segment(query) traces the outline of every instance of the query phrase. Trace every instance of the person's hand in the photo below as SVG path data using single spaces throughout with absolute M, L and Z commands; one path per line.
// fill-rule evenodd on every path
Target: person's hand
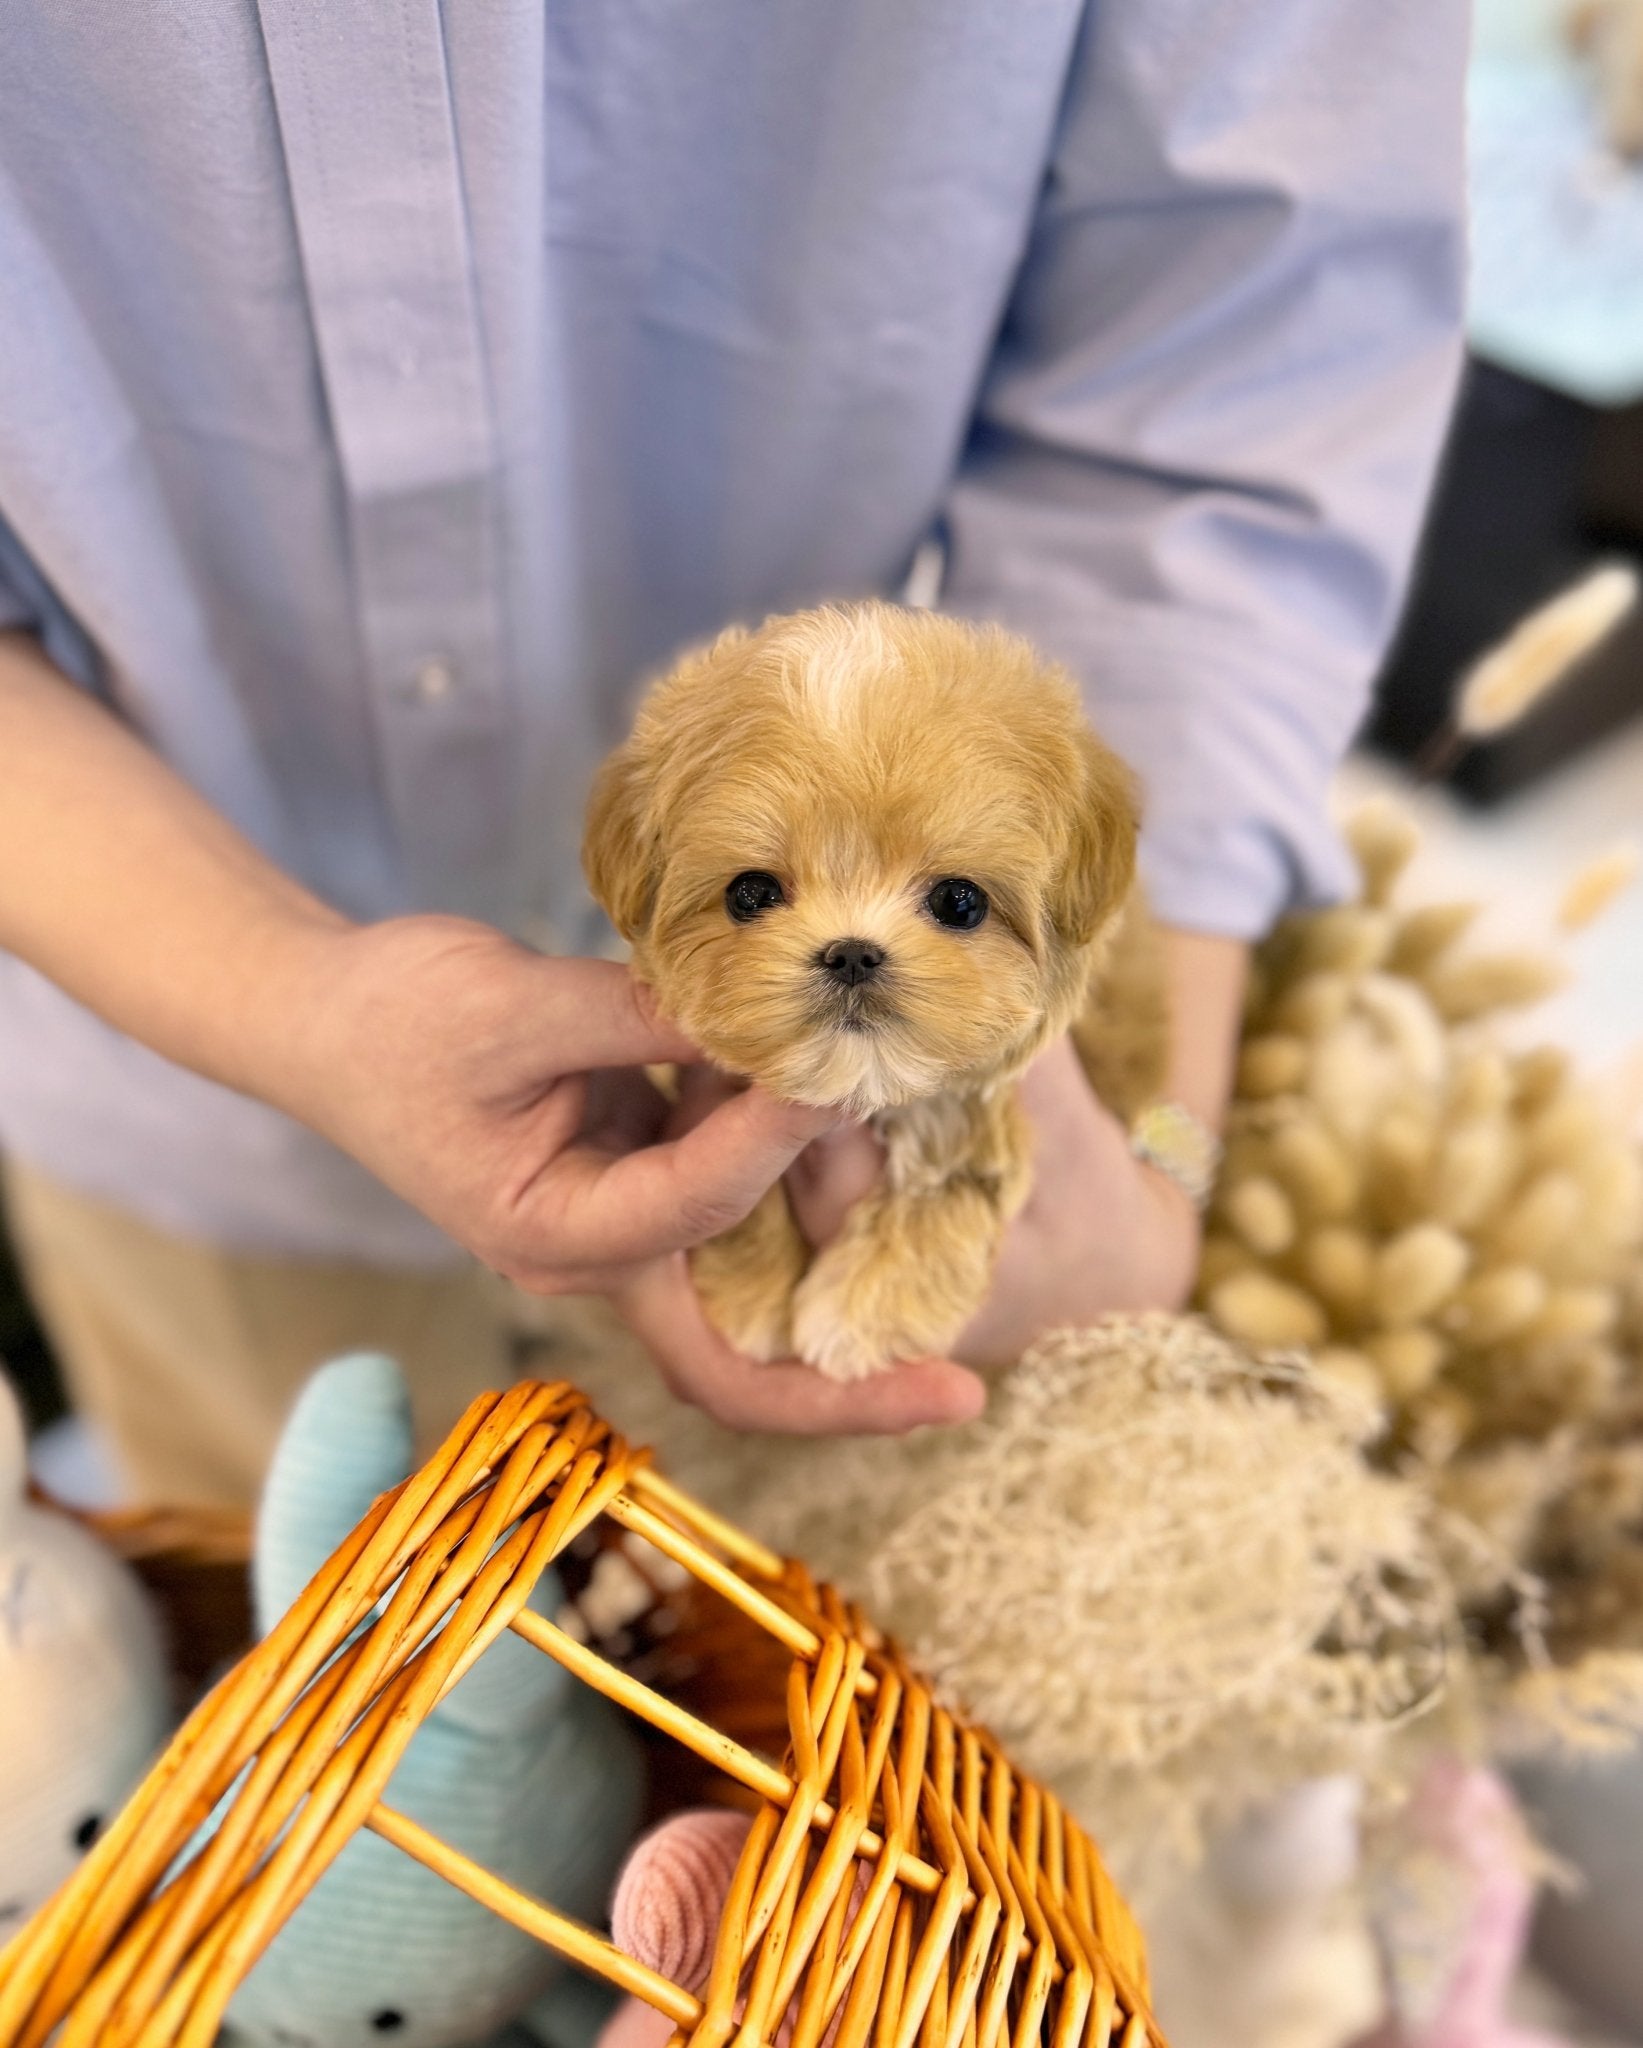
M 1037 1337 L 1053 1328 L 1086 1325 L 1113 1311 L 1181 1307 L 1190 1293 L 1197 1265 L 1201 1229 L 1192 1203 L 1169 1178 L 1135 1158 L 1122 1125 L 1093 1096 L 1070 1041 L 1063 1038 L 1041 1055 L 1021 1080 L 1019 1096 L 1033 1126 L 1033 1183 L 1027 1202 L 1006 1233 L 988 1300 L 954 1345 L 954 1357 L 972 1366 L 995 1367 L 1014 1363 Z M 878 1144 L 864 1127 L 846 1127 L 814 1139 L 787 1173 L 787 1189 L 801 1228 L 815 1245 L 829 1241 L 851 1205 L 873 1185 L 880 1168 Z
M 708 1326 L 689 1281 L 684 1251 L 740 1221 L 832 1118 L 749 1089 L 682 1115 L 643 1074 L 646 1064 L 694 1060 L 695 1047 L 657 1014 L 643 986 L 612 962 L 539 957 L 483 924 L 423 915 L 325 935 L 309 1023 L 293 1040 L 284 1064 L 284 1104 L 355 1157 L 494 1271 L 533 1293 L 594 1292 L 608 1295 L 652 1352 L 669 1386 L 732 1426 L 787 1431 L 893 1431 L 974 1414 L 982 1396 L 973 1378 L 950 1363 L 928 1361 L 858 1386 L 838 1386 L 801 1365 L 762 1365 L 735 1351 Z

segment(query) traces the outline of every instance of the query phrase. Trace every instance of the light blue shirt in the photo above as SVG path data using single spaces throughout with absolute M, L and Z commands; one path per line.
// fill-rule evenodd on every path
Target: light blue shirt
M 588 927 L 574 849 L 590 767 L 620 731 L 635 680 L 693 635 L 823 596 L 896 588 L 927 535 L 946 543 L 946 605 L 1007 619 L 1074 666 L 1100 728 L 1139 768 L 1147 790 L 1146 867 L 1159 910 L 1183 924 L 1243 935 L 1343 879 L 1324 794 L 1394 617 L 1459 358 L 1464 17 L 1460 0 L 438 0 L 433 0 L 15 0 L 0 10 L 0 616 L 33 632 L 277 861 L 357 916 L 435 905 L 579 942 Z M 176 1228 L 251 1247 L 421 1261 L 448 1250 L 435 1232 L 313 1137 L 119 1039 L 14 961 L 0 960 L 0 1143 L 62 1178 Z

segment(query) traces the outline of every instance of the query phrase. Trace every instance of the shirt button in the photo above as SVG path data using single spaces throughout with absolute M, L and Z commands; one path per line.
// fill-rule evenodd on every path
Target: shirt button
M 453 695 L 457 687 L 457 675 L 453 662 L 442 656 L 429 656 L 419 663 L 411 677 L 408 694 L 416 704 L 430 706 L 441 702 Z

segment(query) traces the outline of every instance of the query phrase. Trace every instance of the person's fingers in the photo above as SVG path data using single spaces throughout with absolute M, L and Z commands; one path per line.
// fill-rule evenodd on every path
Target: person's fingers
M 736 1351 L 709 1325 L 690 1281 L 684 1258 L 655 1262 L 627 1281 L 616 1297 L 619 1312 L 652 1355 L 672 1390 L 733 1429 L 786 1434 L 897 1434 L 923 1425 L 954 1424 L 974 1419 L 985 1405 L 985 1388 L 975 1376 L 947 1360 L 907 1361 L 860 1382 L 841 1384 L 798 1362 L 760 1363 Z
M 744 1091 L 746 1085 L 705 1062 L 679 1066 L 676 1073 L 677 1088 L 667 1125 L 668 1137 L 681 1137 L 704 1121 L 714 1110 Z
M 606 1265 L 636 1262 L 699 1244 L 741 1222 L 807 1143 L 832 1126 L 831 1113 L 779 1102 L 758 1090 L 746 1090 L 724 1103 L 681 1137 L 641 1148 L 613 1160 L 590 1146 L 576 1146 L 558 1154 L 513 1203 L 512 1225 L 528 1258 L 535 1238 L 545 1258 L 564 1265 Z
M 828 1244 L 837 1234 L 851 1208 L 874 1190 L 882 1177 L 884 1154 L 881 1141 L 867 1125 L 852 1125 L 827 1134 L 806 1147 L 788 1171 L 785 1182 L 790 1205 L 801 1232 L 814 1249 Z
M 580 1126 L 585 1141 L 612 1153 L 623 1153 L 656 1141 L 668 1127 L 672 1106 L 664 1095 L 641 1071 L 628 1069 L 595 1070 L 580 1078 L 583 1092 Z
M 694 1060 L 701 1056 L 691 1040 L 663 1016 L 650 989 L 622 964 L 602 960 L 559 958 L 538 963 L 550 971 L 542 975 L 539 1020 L 545 1052 L 558 1072 Z

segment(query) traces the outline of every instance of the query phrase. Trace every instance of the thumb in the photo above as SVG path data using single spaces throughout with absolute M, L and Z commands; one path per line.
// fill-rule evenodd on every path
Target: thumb
M 832 1112 L 783 1103 L 755 1088 L 728 1100 L 679 1137 L 611 1159 L 589 1147 L 565 1153 L 542 1185 L 553 1190 L 556 1214 L 543 1220 L 557 1265 L 607 1266 L 637 1262 L 692 1247 L 727 1230 L 746 1217 L 807 1144 L 834 1125 Z
M 542 984 L 537 1006 L 544 1038 L 557 1071 L 567 1073 L 590 1069 L 694 1060 L 700 1056 L 692 1041 L 663 1016 L 652 990 L 624 964 L 596 959 L 560 958 L 532 961 Z
M 872 1193 L 883 1177 L 885 1148 L 875 1132 L 867 1125 L 850 1125 L 839 1128 L 814 1142 L 796 1159 L 785 1180 L 788 1199 L 801 1232 L 811 1247 L 822 1248 L 837 1236 L 851 1210 Z

